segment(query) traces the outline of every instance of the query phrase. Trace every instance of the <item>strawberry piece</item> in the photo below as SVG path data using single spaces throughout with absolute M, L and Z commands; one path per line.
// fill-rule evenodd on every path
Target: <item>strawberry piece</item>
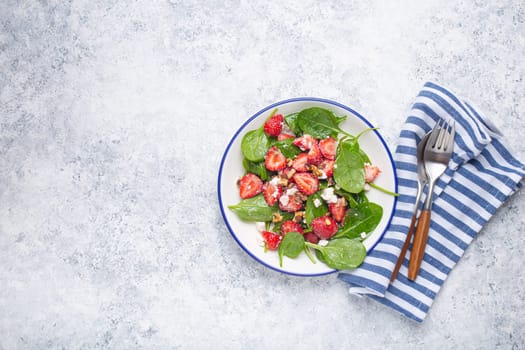
M 298 172 L 307 172 L 308 170 L 307 166 L 308 162 L 308 154 L 306 153 L 300 153 L 300 154 L 296 156 L 292 163 L 292 168 L 296 170 Z
M 322 171 L 326 176 L 328 178 L 333 176 L 333 173 L 335 162 L 334 160 L 329 160 L 327 159 L 323 161 L 318 165 L 318 169 Z
M 263 184 L 262 180 L 256 175 L 251 173 L 248 173 L 240 179 L 239 183 L 240 197 L 243 199 L 251 198 L 262 192 Z
M 296 137 L 295 136 L 290 134 L 285 133 L 281 133 L 277 136 L 277 140 L 280 141 L 292 138 Z
M 297 173 L 292 177 L 299 190 L 306 195 L 311 195 L 318 191 L 319 186 L 319 182 L 318 178 L 314 175 L 310 173 Z
M 264 132 L 269 136 L 277 136 L 281 133 L 284 120 L 282 114 L 277 114 L 272 116 L 265 122 L 264 127 Z
M 311 147 L 307 155 L 308 162 L 309 164 L 318 165 L 323 159 L 323 157 L 319 146 L 317 142 L 313 142 Z
M 320 140 L 319 142 L 319 146 L 322 154 L 325 158 L 331 160 L 335 160 L 336 154 L 336 140 L 331 137 L 328 137 L 328 138 Z
M 307 134 L 305 134 L 293 140 L 293 144 L 298 147 L 303 151 L 311 149 L 312 145 L 316 143 L 316 139 L 312 136 Z
M 263 195 L 265 200 L 269 206 L 273 206 L 277 201 L 279 199 L 283 192 L 282 187 L 279 185 L 275 185 L 269 182 L 265 182 L 262 188 Z
M 319 242 L 319 237 L 315 234 L 312 232 L 308 232 L 304 234 L 304 237 L 306 241 L 311 243 L 316 244 Z
M 279 202 L 279 206 L 282 211 L 289 212 L 294 212 L 298 211 L 303 208 L 303 203 L 299 196 L 296 194 L 288 194 L 289 189 L 287 192 L 280 197 Z
M 343 221 L 346 214 L 347 206 L 346 200 L 343 198 L 338 198 L 337 202 L 335 203 L 329 203 L 328 205 L 329 211 L 333 218 L 339 223 Z
M 365 182 L 368 183 L 373 182 L 380 172 L 380 168 L 378 166 L 372 165 L 368 163 L 365 163 L 364 167 L 365 171 Z
M 280 231 L 282 236 L 284 236 L 289 232 L 297 232 L 303 235 L 304 231 L 300 224 L 296 222 L 291 220 L 288 220 L 282 223 Z
M 263 238 L 266 243 L 266 247 L 270 250 L 277 250 L 280 243 L 283 237 L 275 233 L 268 231 L 263 231 L 262 234 Z
M 274 146 L 272 146 L 268 151 L 265 158 L 265 165 L 268 170 L 272 171 L 276 171 L 283 170 L 286 166 L 286 159 L 278 147 Z
M 334 236 L 338 229 L 337 222 L 331 217 L 327 215 L 313 219 L 311 224 L 312 228 L 312 232 L 317 235 L 321 239 L 327 240 Z

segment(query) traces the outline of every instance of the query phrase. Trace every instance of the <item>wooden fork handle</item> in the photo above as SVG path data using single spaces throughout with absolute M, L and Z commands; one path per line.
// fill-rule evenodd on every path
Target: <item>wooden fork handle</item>
M 430 210 L 422 210 L 419 219 L 415 235 L 409 263 L 408 275 L 408 279 L 414 281 L 417 277 L 421 263 L 423 258 L 428 237 L 428 233 L 430 224 Z
M 407 235 L 394 269 L 391 276 L 390 281 L 390 283 L 394 283 L 393 282 L 397 277 L 397 275 L 406 255 L 407 250 L 412 238 L 414 232 L 416 220 L 417 212 L 413 214 Z

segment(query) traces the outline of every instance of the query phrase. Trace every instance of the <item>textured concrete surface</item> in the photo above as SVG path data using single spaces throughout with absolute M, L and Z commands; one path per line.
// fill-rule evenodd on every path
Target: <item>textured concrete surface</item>
M 345 285 L 333 276 L 307 279 L 281 275 L 256 263 L 234 243 L 222 220 L 216 200 L 216 179 L 221 154 L 238 126 L 259 109 L 274 101 L 297 96 L 325 97 L 353 106 L 378 126 L 393 149 L 407 106 L 425 81 L 432 80 L 455 89 L 474 102 L 504 132 L 518 158 L 525 160 L 523 133 L 525 129 L 525 4 L 521 1 L 384 1 L 298 1 L 279 4 L 263 1 L 5 1 L 0 1 L 0 349 L 99 349 L 103 348 L 232 349 L 342 349 L 357 348 L 380 349 L 525 349 L 525 199 L 521 190 L 489 222 L 450 276 L 423 324 L 418 325 L 370 300 L 349 296 Z

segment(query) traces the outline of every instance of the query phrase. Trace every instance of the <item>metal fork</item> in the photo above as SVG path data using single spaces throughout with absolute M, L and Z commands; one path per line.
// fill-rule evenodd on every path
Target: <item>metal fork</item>
M 403 245 L 399 256 L 391 276 L 390 279 L 390 283 L 393 283 L 397 277 L 399 271 L 405 258 L 409 246 L 412 240 L 412 236 L 414 235 L 415 228 L 423 190 L 428 180 L 427 177 L 424 165 L 424 152 L 427 141 L 432 131 L 430 131 L 424 135 L 418 144 L 416 152 L 417 160 L 417 174 L 418 178 L 417 183 L 417 193 L 412 216 L 408 232 Z
M 433 194 L 435 184 L 439 177 L 443 174 L 447 167 L 453 153 L 455 130 L 454 121 L 448 122 L 441 119 L 438 121 L 433 129 L 425 147 L 424 158 L 424 163 L 428 181 L 428 193 L 422 210 L 419 219 L 415 235 L 409 263 L 408 276 L 409 280 L 415 280 L 418 274 L 424 253 L 428 237 L 428 232 L 430 224 L 430 220 Z

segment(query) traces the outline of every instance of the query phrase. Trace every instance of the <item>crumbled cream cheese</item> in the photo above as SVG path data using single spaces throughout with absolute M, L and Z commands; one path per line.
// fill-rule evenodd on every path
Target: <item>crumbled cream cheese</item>
M 324 189 L 321 195 L 322 198 L 328 203 L 337 203 L 337 197 L 334 193 L 334 188 L 332 187 L 326 187 L 328 188 Z
M 287 197 L 288 196 L 293 196 L 296 192 L 297 194 L 298 189 L 295 187 L 291 187 L 293 188 L 288 188 L 286 192 Z
M 280 177 L 276 176 L 274 176 L 269 183 L 274 186 L 278 186 L 280 181 Z
M 319 240 L 318 245 L 323 246 L 323 247 L 327 245 L 329 241 L 327 240 Z
M 315 198 L 313 201 L 313 203 L 316 208 L 320 207 L 322 203 L 319 199 L 320 198 Z

